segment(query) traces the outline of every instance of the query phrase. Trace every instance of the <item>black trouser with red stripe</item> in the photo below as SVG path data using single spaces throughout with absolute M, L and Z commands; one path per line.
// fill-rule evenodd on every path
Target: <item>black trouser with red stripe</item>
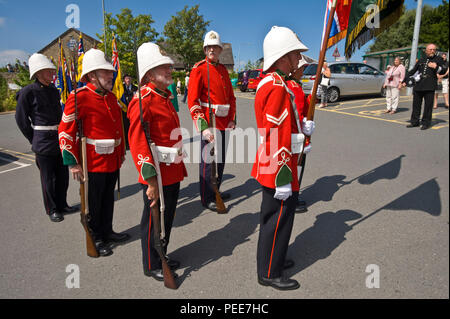
M 152 221 L 150 209 L 150 201 L 147 196 L 146 193 L 148 185 L 141 184 L 143 191 L 143 195 L 144 207 L 140 225 L 141 237 L 142 254 L 144 271 L 161 269 L 162 267 L 160 257 L 155 248 L 154 233 L 154 228 L 152 225 Z M 164 212 L 165 242 L 164 252 L 166 252 L 169 241 L 179 195 L 180 184 L 179 182 L 171 185 L 163 186 L 165 210 Z
M 68 167 L 63 164 L 62 155 L 50 156 L 36 154 L 35 158 L 36 160 L 36 164 L 40 171 L 40 175 L 43 197 L 44 206 L 47 214 L 51 214 L 55 212 L 60 212 L 67 204 L 66 200 L 69 183 L 69 178 Z
M 432 110 L 434 99 L 435 91 L 417 91 L 413 90 L 413 108 L 410 123 L 413 125 L 420 125 L 420 116 L 421 112 L 422 100 L 424 100 L 424 109 L 421 124 L 428 126 L 431 124 L 432 116 Z
M 260 216 L 260 227 L 257 251 L 257 273 L 259 277 L 272 278 L 278 278 L 282 276 L 283 268 L 290 238 L 292 230 L 295 213 L 295 209 L 298 198 L 298 192 L 295 192 L 285 201 L 278 200 L 273 197 L 276 190 L 262 186 L 262 200 Z
M 88 199 L 90 220 L 89 221 L 89 225 L 93 232 L 95 240 L 103 240 L 113 231 L 112 227 L 114 206 L 114 190 L 119 174 L 119 170 L 107 173 L 93 172 L 88 172 Z
M 208 152 L 211 150 L 211 146 L 208 146 L 210 143 L 202 138 L 201 143 L 201 160 L 199 168 L 200 180 L 200 194 L 202 205 L 205 206 L 211 202 L 215 202 L 215 193 L 213 190 L 211 183 L 211 156 Z M 217 162 L 217 175 L 218 177 L 217 182 L 219 190 L 221 184 L 225 165 L 226 151 L 228 142 L 228 138 L 229 134 L 226 134 L 226 131 L 216 130 L 216 132 L 220 132 L 221 137 L 216 137 L 217 141 L 217 149 L 215 149 Z

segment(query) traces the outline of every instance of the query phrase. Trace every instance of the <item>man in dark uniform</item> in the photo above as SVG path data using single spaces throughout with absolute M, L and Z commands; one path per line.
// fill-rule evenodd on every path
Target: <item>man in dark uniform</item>
M 125 104 L 128 106 L 137 90 L 136 86 L 132 84 L 132 79 L 130 75 L 126 74 L 123 77 L 123 82 L 124 92 L 123 96 L 125 100 Z M 128 133 L 130 124 L 129 120 L 127 116 L 127 112 L 122 111 L 122 118 L 124 126 L 124 130 L 125 138 L 127 149 L 129 149 Z
M 424 111 L 422 117 L 421 130 L 427 130 L 431 125 L 432 112 L 434 97 L 434 93 L 437 88 L 437 74 L 443 74 L 446 72 L 447 68 L 442 58 L 436 54 L 436 45 L 430 44 L 426 46 L 425 56 L 418 60 L 414 67 L 408 72 L 403 81 L 403 86 L 406 86 L 406 82 L 409 78 L 411 76 L 418 72 L 420 78 L 413 87 L 413 108 L 410 123 L 407 127 L 418 127 L 420 124 L 420 118 L 422 99 L 425 101 Z
M 40 171 L 43 199 L 46 212 L 49 216 L 50 220 L 54 222 L 59 222 L 64 219 L 63 214 L 77 211 L 73 208 L 68 206 L 66 200 L 69 181 L 68 167 L 63 165 L 62 157 L 60 153 L 58 139 L 58 125 L 62 116 L 62 111 L 60 101 L 60 97 L 58 91 L 51 82 L 55 73 L 55 67 L 51 61 L 44 55 L 35 53 L 29 58 L 30 79 L 36 78 L 35 82 L 25 87 L 18 92 L 16 97 L 17 101 L 16 114 L 15 116 L 18 127 L 31 144 L 33 152 L 36 154 L 36 163 Z

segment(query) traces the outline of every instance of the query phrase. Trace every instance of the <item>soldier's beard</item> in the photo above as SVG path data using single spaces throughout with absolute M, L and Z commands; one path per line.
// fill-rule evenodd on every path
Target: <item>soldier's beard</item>
M 153 80 L 155 84 L 159 87 L 162 87 L 166 88 L 174 82 L 171 76 L 172 75 L 157 74 L 153 74 Z

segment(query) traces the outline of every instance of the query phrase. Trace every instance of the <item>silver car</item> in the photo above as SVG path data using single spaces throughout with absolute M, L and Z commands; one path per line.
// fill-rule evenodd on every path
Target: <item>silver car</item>
M 345 62 L 331 62 L 327 64 L 331 71 L 331 76 L 328 88 L 328 102 L 334 103 L 342 96 L 370 94 L 380 94 L 385 97 L 385 89 L 383 89 L 385 74 L 373 67 L 363 63 Z M 304 71 L 302 81 L 303 89 L 306 94 L 311 94 L 313 87 L 317 68 L 317 64 L 315 63 L 309 65 Z M 320 84 L 316 95 L 319 97 L 321 96 Z

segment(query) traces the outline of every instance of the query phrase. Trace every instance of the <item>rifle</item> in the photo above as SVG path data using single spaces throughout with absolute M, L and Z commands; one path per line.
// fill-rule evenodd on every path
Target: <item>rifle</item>
M 80 200 L 81 198 L 80 220 L 81 224 L 82 224 L 86 234 L 86 243 L 87 255 L 96 258 L 100 256 L 95 245 L 93 233 L 88 224 L 90 218 L 89 214 L 88 195 L 88 179 L 87 158 L 86 145 L 87 143 L 86 138 L 83 134 L 83 122 L 78 119 L 77 94 L 77 89 L 76 70 L 75 73 L 74 95 L 75 113 L 75 118 L 77 122 L 78 130 L 78 135 L 81 141 L 80 153 L 79 153 L 82 164 L 82 168 L 84 177 L 84 180 L 80 180 Z
M 165 287 L 172 289 L 177 289 L 178 287 L 173 274 L 167 262 L 166 256 L 164 251 L 164 247 L 166 243 L 165 237 L 164 220 L 164 213 L 165 207 L 163 189 L 160 170 L 158 156 L 155 143 L 151 139 L 148 124 L 149 123 L 144 121 L 142 103 L 140 78 L 139 73 L 138 62 L 136 58 L 136 72 L 138 81 L 138 95 L 139 99 L 140 121 L 144 131 L 147 143 L 151 152 L 155 165 L 159 195 L 160 205 L 153 208 L 150 206 L 154 235 L 155 249 L 156 249 L 161 260 Z M 137 50 L 136 52 L 136 56 L 137 58 Z
M 211 185 L 215 194 L 215 200 L 217 212 L 220 214 L 225 214 L 228 212 L 226 207 L 221 196 L 218 188 L 217 175 L 217 164 L 214 158 L 215 156 L 215 151 L 214 146 L 211 149 L 210 154 L 213 159 L 211 163 Z M 208 58 L 206 58 L 207 68 L 208 92 L 208 102 L 209 112 L 210 124 L 210 128 L 212 128 L 215 134 L 215 116 L 213 112 L 212 113 L 210 94 L 210 78 L 209 63 Z M 223 144 L 226 141 L 222 141 Z

